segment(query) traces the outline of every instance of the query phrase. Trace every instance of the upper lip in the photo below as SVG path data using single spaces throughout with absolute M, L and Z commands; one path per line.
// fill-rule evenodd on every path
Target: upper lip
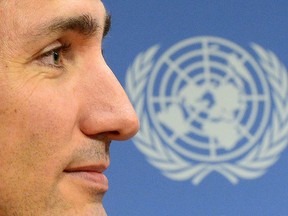
M 108 167 L 108 165 L 104 164 L 95 164 L 91 165 L 77 166 L 68 167 L 63 171 L 65 172 L 92 172 L 103 173 Z

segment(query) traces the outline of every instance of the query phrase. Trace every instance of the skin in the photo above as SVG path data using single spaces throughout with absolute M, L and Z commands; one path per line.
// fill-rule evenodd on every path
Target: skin
M 76 180 L 65 171 L 69 168 L 96 164 L 103 171 L 110 165 L 109 148 L 111 140 L 125 140 L 130 138 L 137 132 L 139 125 L 136 115 L 124 91 L 103 58 L 101 48 L 106 15 L 106 10 L 100 0 L 6 0 L 0 0 L 0 146 L 0 216 L 41 215 L 70 215 L 101 216 L 106 214 L 102 204 L 102 199 L 107 189 L 101 184 L 92 184 L 82 179 Z M 78 17 L 84 14 L 90 16 L 97 25 L 94 32 L 83 35 L 80 30 L 68 29 L 61 31 L 51 30 L 42 35 L 39 27 L 57 17 L 63 20 L 73 17 Z M 71 44 L 68 51 L 55 53 L 60 55 L 59 61 L 55 61 L 54 55 L 50 51 L 66 43 Z

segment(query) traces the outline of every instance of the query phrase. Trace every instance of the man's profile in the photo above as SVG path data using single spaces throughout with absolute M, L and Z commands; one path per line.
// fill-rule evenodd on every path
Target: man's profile
M 0 0 L 0 145 L 0 216 L 45 215 L 94 215 L 101 216 L 106 214 L 102 204 L 102 198 L 108 187 L 108 182 L 103 172 L 109 167 L 109 147 L 112 140 L 127 140 L 137 132 L 139 126 L 137 117 L 124 91 L 112 72 L 106 64 L 102 54 L 102 41 L 109 29 L 110 23 L 110 18 L 101 0 Z

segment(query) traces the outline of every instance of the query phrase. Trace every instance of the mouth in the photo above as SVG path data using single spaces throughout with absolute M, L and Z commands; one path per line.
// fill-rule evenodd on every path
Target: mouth
M 105 193 L 108 189 L 109 188 L 108 184 L 108 180 L 106 176 L 105 176 L 103 172 L 107 169 L 108 166 L 104 165 L 89 165 L 89 166 L 69 167 L 64 170 L 64 174 L 77 184 L 79 184 L 89 189 L 90 190 L 92 190 Z

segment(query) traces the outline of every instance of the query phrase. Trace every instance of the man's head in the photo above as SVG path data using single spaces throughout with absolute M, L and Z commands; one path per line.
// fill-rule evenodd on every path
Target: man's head
M 112 140 L 125 140 L 134 135 L 138 129 L 138 121 L 134 111 L 124 91 L 103 58 L 101 45 L 103 38 L 108 31 L 110 20 L 101 0 L 0 0 L 0 153 L 0 215 L 102 215 L 106 215 L 102 205 L 102 198 L 108 187 L 107 178 L 101 173 L 109 166 L 109 145 Z

